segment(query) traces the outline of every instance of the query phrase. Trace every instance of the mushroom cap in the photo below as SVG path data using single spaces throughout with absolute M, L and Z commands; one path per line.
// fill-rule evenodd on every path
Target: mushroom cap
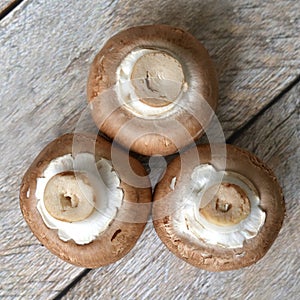
M 101 50 L 96 56 L 91 66 L 87 87 L 88 102 L 90 101 L 93 118 L 99 129 L 108 136 L 132 151 L 145 155 L 152 155 L 156 154 L 167 155 L 174 153 L 183 147 L 191 143 L 203 134 L 211 119 L 217 104 L 218 92 L 217 76 L 212 62 L 206 49 L 196 38 L 184 30 L 165 25 L 149 25 L 130 28 L 119 33 L 109 39 Z M 117 82 L 117 68 L 127 55 L 138 49 L 158 49 L 170 54 L 181 63 L 189 86 L 181 103 L 175 103 L 181 108 L 162 118 L 150 119 L 135 115 L 121 103 L 114 89 Z
M 102 138 L 84 134 L 65 134 L 47 145 L 36 158 L 25 174 L 22 181 L 20 192 L 20 206 L 24 217 L 30 228 L 39 241 L 48 248 L 51 252 L 67 262 L 81 267 L 94 268 L 110 264 L 120 259 L 128 253 L 133 247 L 142 233 L 149 215 L 151 204 L 151 189 L 147 187 L 143 188 L 136 188 L 131 179 L 130 185 L 127 182 L 125 166 L 113 166 L 121 181 L 120 185 L 124 193 L 124 198 L 121 206 L 114 220 L 110 223 L 109 227 L 94 240 L 90 243 L 85 245 L 78 245 L 72 240 L 65 242 L 59 238 L 56 230 L 50 229 L 46 226 L 37 208 L 37 199 L 35 195 L 37 183 L 37 178 L 41 177 L 44 171 L 52 160 L 63 155 L 73 153 L 90 153 L 94 155 L 97 162 L 101 157 L 111 161 L 111 154 L 112 148 L 111 144 Z M 134 173 L 140 176 L 146 176 L 146 171 L 140 163 L 119 149 L 114 148 L 115 153 L 120 159 L 120 161 L 128 161 Z
M 199 239 L 196 243 L 188 238 L 184 238 L 174 229 L 172 213 L 163 214 L 164 211 L 170 211 L 170 207 L 174 206 L 175 202 L 182 201 L 184 188 L 191 179 L 191 174 L 194 168 L 199 165 L 199 160 L 191 158 L 191 150 L 183 154 L 184 157 L 177 157 L 169 165 L 163 178 L 156 187 L 154 196 L 153 211 L 152 211 L 155 229 L 160 238 L 170 251 L 180 258 L 193 265 L 200 268 L 211 271 L 221 271 L 237 269 L 248 266 L 256 262 L 264 256 L 276 238 L 279 232 L 283 222 L 285 211 L 285 206 L 282 191 L 272 170 L 268 167 L 254 155 L 244 150 L 232 145 L 226 145 L 227 154 L 222 154 L 221 146 L 215 145 L 216 154 L 220 148 L 220 156 L 214 154 L 212 157 L 210 145 L 199 145 L 197 148 L 201 164 L 210 164 L 218 170 L 224 170 L 222 160 L 226 157 L 226 170 L 235 172 L 244 176 L 253 183 L 258 192 L 260 199 L 259 207 L 266 213 L 266 217 L 265 222 L 255 237 L 245 240 L 242 248 L 227 248 L 217 245 L 208 244 L 203 240 Z M 169 188 L 173 177 L 177 178 L 174 190 Z M 183 171 L 181 160 L 189 165 Z M 161 201 L 165 196 L 167 201 Z

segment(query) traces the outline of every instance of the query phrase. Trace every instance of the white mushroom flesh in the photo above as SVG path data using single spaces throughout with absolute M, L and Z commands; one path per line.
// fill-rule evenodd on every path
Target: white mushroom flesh
M 175 186 L 177 178 L 175 177 L 173 177 L 170 184 L 170 189 L 173 190 L 175 189 Z
M 186 90 L 188 85 L 185 81 L 185 77 L 182 66 L 176 58 L 166 52 L 161 50 L 143 49 L 138 49 L 133 51 L 125 57 L 117 69 L 116 73 L 117 79 L 116 90 L 118 97 L 123 105 L 134 114 L 146 118 L 151 118 L 161 116 L 166 117 L 172 110 L 177 109 L 176 104 Z
M 58 236 L 61 240 L 66 241 L 72 240 L 77 244 L 81 245 L 90 243 L 106 230 L 110 224 L 115 218 L 118 211 L 122 204 L 124 194 L 120 186 L 120 180 L 117 174 L 113 169 L 111 163 L 107 160 L 103 158 L 95 163 L 95 159 L 93 155 L 89 153 L 79 153 L 74 158 L 70 153 L 52 160 L 44 171 L 43 176 L 37 179 L 36 193 L 37 203 L 37 208 L 46 226 L 51 229 L 57 230 Z M 49 180 L 56 174 L 67 171 L 84 172 L 88 176 L 95 193 L 95 210 L 85 219 L 80 221 L 72 222 L 61 221 L 51 216 L 45 207 L 44 200 L 44 194 L 45 188 Z
M 259 206 L 260 200 L 257 190 L 251 182 L 243 176 L 234 172 L 228 171 L 217 171 L 212 165 L 204 164 L 194 168 L 191 177 L 190 183 L 185 192 L 185 196 L 183 200 L 184 206 L 176 210 L 173 217 L 173 222 L 174 230 L 183 236 L 187 235 L 195 241 L 200 240 L 213 245 L 218 245 L 227 248 L 242 248 L 244 241 L 255 237 L 265 222 L 266 214 Z M 233 184 L 240 187 L 246 194 L 251 204 L 251 209 L 249 215 L 237 224 L 228 226 L 217 225 L 210 222 L 198 211 L 209 203 L 203 203 L 202 198 L 206 190 L 215 185 L 221 183 L 226 183 Z

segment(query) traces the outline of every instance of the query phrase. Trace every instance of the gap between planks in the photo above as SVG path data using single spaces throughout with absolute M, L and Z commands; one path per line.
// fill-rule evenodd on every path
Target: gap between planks
M 233 134 L 226 139 L 227 144 L 228 143 L 232 143 L 248 129 L 251 125 L 255 123 L 256 120 L 268 110 L 279 101 L 287 94 L 298 84 L 300 83 L 300 75 L 298 75 L 295 80 L 294 80 L 282 91 L 276 96 L 264 107 L 259 111 L 245 124 L 240 128 L 236 130 Z M 66 294 L 67 296 L 68 291 L 72 288 L 86 276 L 93 269 L 86 269 L 83 271 L 72 281 L 60 292 L 52 299 L 54 300 L 58 300 L 62 299 Z
M 92 269 L 85 269 L 73 280 L 60 292 L 53 298 L 53 300 L 57 300 L 62 299 L 62 297 L 66 295 L 70 289 L 74 287 L 77 283 L 89 273 Z
M 0 21 L 4 18 L 10 13 L 19 5 L 25 0 L 14 0 L 16 1 L 12 1 L 2 8 L 0 8 Z
M 234 133 L 229 136 L 226 140 L 227 143 L 232 143 L 246 130 L 253 124 L 255 123 L 255 121 L 269 109 L 279 101 L 289 92 L 300 82 L 300 75 L 298 75 L 289 85 L 276 96 L 265 106 L 259 111 L 251 118 L 241 127 L 237 129 Z

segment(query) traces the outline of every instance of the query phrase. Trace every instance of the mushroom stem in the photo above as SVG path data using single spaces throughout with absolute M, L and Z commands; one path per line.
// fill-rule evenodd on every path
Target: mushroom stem
M 44 198 L 45 207 L 51 216 L 59 220 L 69 222 L 74 222 L 83 220 L 90 216 L 94 209 L 95 197 L 95 193 L 93 187 L 92 187 L 86 174 L 79 172 L 68 171 L 57 174 L 50 179 L 45 187 Z
M 200 213 L 210 222 L 217 225 L 224 226 L 229 226 L 234 225 L 239 223 L 246 218 L 247 218 L 250 213 L 251 209 L 250 202 L 245 192 L 242 188 L 237 185 L 223 182 L 220 186 L 216 185 L 213 186 L 206 191 L 203 196 L 204 198 L 208 198 L 210 201 L 204 208 L 200 209 Z
M 131 78 L 136 95 L 138 96 L 140 101 L 150 106 L 157 107 L 163 107 L 175 101 L 181 93 L 184 81 L 184 73 L 181 64 L 175 58 L 163 51 L 155 50 L 147 50 L 146 54 L 142 55 L 135 63 L 132 68 Z
M 116 76 L 118 84 L 117 90 L 121 102 L 125 104 L 127 109 L 145 118 L 158 115 L 163 115 L 174 108 L 174 104 L 182 97 L 182 93 L 187 92 L 188 85 L 182 64 L 170 53 L 158 48 L 149 49 L 145 48 L 141 48 L 133 51 L 126 56 L 120 63 L 116 70 Z
M 79 203 L 79 201 L 78 197 L 74 194 L 70 194 L 64 193 L 66 194 L 61 194 L 60 197 L 61 210 L 64 211 L 65 211 L 71 208 L 77 207 Z
M 230 210 L 232 206 L 232 205 L 228 203 L 224 203 L 220 201 L 222 200 L 218 199 L 216 201 L 216 210 L 220 211 L 224 213 L 228 212 L 228 210 Z

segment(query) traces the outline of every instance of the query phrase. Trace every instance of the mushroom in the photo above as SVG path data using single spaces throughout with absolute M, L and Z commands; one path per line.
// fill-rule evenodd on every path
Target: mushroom
M 44 148 L 29 168 L 23 178 L 20 193 L 20 206 L 25 219 L 34 234 L 49 250 L 62 259 L 75 265 L 88 268 L 95 268 L 115 262 L 127 254 L 132 248 L 143 231 L 150 211 L 151 199 L 151 188 L 141 186 L 139 179 L 148 182 L 146 172 L 140 163 L 119 149 L 112 147 L 110 143 L 100 137 L 84 134 L 66 134 L 53 141 Z M 113 153 L 122 161 L 127 161 L 135 174 L 134 181 L 127 179 L 128 167 L 119 163 L 116 167 L 111 160 Z
M 93 118 L 99 129 L 105 134 L 127 148 L 144 155 L 166 155 L 174 153 L 202 135 L 214 113 L 217 104 L 218 88 L 216 73 L 207 51 L 195 37 L 183 30 L 165 25 L 150 25 L 130 28 L 119 33 L 109 39 L 101 50 L 96 56 L 91 66 L 87 87 L 87 92 Z
M 197 267 L 211 271 L 220 271 L 237 269 L 248 266 L 256 262 L 264 256 L 278 235 L 284 219 L 285 208 L 282 191 L 275 176 L 271 170 L 253 154 L 232 145 L 227 145 L 222 149 L 222 145 L 200 145 L 176 158 L 170 163 L 163 178 L 155 188 L 153 208 L 153 221 L 157 234 L 170 251 L 180 258 Z M 196 151 L 196 156 L 191 151 Z M 211 150 L 213 146 L 215 153 Z

